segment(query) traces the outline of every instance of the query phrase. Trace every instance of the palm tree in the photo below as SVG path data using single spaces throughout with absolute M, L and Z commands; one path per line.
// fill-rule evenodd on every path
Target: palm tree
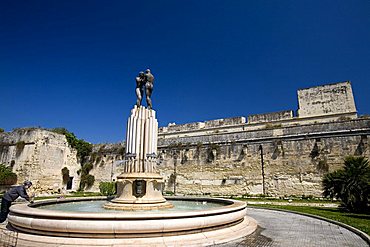
M 347 156 L 344 161 L 344 169 L 339 170 L 329 173 L 325 175 L 322 182 L 324 190 L 323 195 L 327 197 L 340 199 L 343 205 L 347 209 L 352 212 L 363 212 L 367 210 L 369 201 L 370 183 L 370 168 L 368 160 L 364 157 L 359 157 Z

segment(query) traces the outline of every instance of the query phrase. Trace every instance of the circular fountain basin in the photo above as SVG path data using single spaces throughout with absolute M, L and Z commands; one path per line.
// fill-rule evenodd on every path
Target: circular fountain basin
M 92 245 L 107 246 L 111 245 L 124 246 L 156 245 L 160 246 L 173 245 L 179 246 L 200 245 L 211 245 L 231 241 L 252 233 L 256 229 L 257 223 L 251 218 L 246 216 L 246 202 L 232 200 L 209 198 L 185 198 L 173 197 L 168 199 L 176 206 L 172 209 L 143 211 L 124 211 L 104 210 L 101 206 L 106 202 L 106 198 L 80 198 L 57 200 L 46 200 L 30 205 L 23 204 L 13 205 L 8 219 L 11 226 L 19 232 L 17 246 L 39 246 L 42 242 L 42 246 L 69 245 Z

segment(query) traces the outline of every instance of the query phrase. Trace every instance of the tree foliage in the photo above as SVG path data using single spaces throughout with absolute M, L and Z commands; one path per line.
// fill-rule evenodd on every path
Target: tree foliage
M 344 169 L 339 170 L 329 173 L 324 176 L 322 184 L 323 184 L 324 190 L 323 194 L 325 197 L 336 198 L 341 200 L 343 206 L 347 209 L 352 212 L 364 212 L 368 209 L 370 186 L 370 168 L 369 163 L 367 159 L 363 157 L 359 157 L 347 156 L 344 161 Z
M 0 184 L 3 185 L 12 185 L 16 183 L 17 181 L 17 176 L 14 172 L 13 173 L 11 168 L 4 165 L 5 164 L 0 164 Z
M 95 178 L 93 175 L 89 174 L 90 170 L 93 169 L 93 165 L 89 163 L 87 163 L 83 165 L 81 169 L 76 172 L 79 174 L 80 174 L 80 182 L 79 191 L 83 191 L 85 189 L 90 187 L 94 184 L 95 180 Z

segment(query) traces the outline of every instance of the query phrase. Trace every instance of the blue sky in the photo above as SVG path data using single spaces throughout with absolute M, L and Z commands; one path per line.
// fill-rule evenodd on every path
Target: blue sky
M 126 120 L 136 100 L 134 79 L 139 71 L 150 67 L 156 79 L 152 100 L 161 127 L 171 122 L 183 123 L 285 110 L 296 110 L 298 106 L 296 93 L 297 89 L 329 83 L 351 80 L 359 114 L 370 114 L 370 1 L 295 1 L 194 0 L 124 1 L 82 1 L 70 0 L 56 1 L 44 0 L 24 1 L 2 0 L 0 7 L 0 127 L 8 131 L 18 127 L 39 126 L 48 128 L 64 127 L 75 133 L 78 137 L 94 143 L 124 141 Z

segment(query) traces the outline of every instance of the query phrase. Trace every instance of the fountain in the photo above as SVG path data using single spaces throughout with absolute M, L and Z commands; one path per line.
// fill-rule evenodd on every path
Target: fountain
M 126 135 L 126 149 L 124 169 L 123 173 L 117 177 L 117 197 L 110 202 L 104 205 L 105 208 L 110 209 L 130 210 L 168 208 L 173 206 L 166 201 L 162 195 L 163 177 L 155 170 L 157 147 L 157 138 L 158 122 L 155 116 L 155 111 L 144 107 L 135 105 L 128 120 Z
M 106 197 L 86 198 L 78 198 L 58 200 L 45 200 L 28 205 L 24 204 L 13 205 L 10 210 L 9 221 L 10 226 L 16 234 L 17 246 L 86 246 L 91 245 L 110 246 L 205 246 L 228 242 L 245 236 L 254 232 L 257 226 L 256 221 L 246 215 L 246 203 L 241 201 L 211 198 L 172 197 L 169 202 L 162 195 L 163 180 L 156 168 L 157 138 L 158 123 L 155 117 L 155 111 L 151 109 L 151 103 L 150 96 L 154 77 L 149 73 L 141 74 L 136 79 L 138 100 L 137 104 L 131 111 L 131 115 L 128 120 L 126 139 L 126 151 L 124 167 L 124 172 L 117 177 L 118 188 L 116 197 L 110 201 L 106 201 Z M 140 106 L 144 87 L 145 85 L 148 107 Z

